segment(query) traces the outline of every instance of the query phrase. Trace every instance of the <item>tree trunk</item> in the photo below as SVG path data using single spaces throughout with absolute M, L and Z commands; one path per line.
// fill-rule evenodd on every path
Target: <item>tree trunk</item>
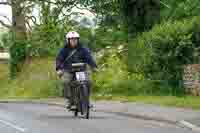
M 12 33 L 12 38 L 13 44 L 10 48 L 10 57 L 11 55 L 10 64 L 10 78 L 12 79 L 16 78 L 17 74 L 20 72 L 21 72 L 25 59 L 26 55 L 26 43 L 25 43 L 27 38 L 26 29 L 25 14 L 21 11 L 23 10 L 23 6 L 22 5 L 24 1 L 22 0 L 13 0 L 11 1 L 12 13 L 12 29 L 11 27 Z
M 12 26 L 14 31 L 13 31 L 15 35 L 15 39 L 20 40 L 25 40 L 26 38 L 26 29 L 27 31 L 26 27 L 25 22 L 26 24 L 25 19 L 25 15 L 22 11 L 23 7 L 21 5 L 23 1 L 21 0 L 12 0 Z

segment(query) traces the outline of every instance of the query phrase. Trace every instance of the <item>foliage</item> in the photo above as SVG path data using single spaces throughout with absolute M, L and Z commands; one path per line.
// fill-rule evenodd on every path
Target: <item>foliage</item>
M 8 50 L 9 48 L 12 44 L 12 36 L 11 32 L 6 32 L 2 34 L 0 39 L 1 39 L 2 44 L 1 45 L 3 49 Z
M 157 94 L 161 92 L 168 93 L 177 93 L 172 88 L 177 88 L 182 76 L 182 65 L 189 63 L 199 62 L 199 55 L 200 31 L 199 18 L 195 17 L 191 20 L 175 21 L 173 20 L 188 18 L 199 15 L 199 9 L 197 5 L 200 4 L 199 0 L 164 0 L 160 1 L 156 0 L 136 0 L 132 1 L 128 0 L 94 0 L 68 1 L 58 0 L 54 2 L 47 0 L 43 1 L 33 0 L 26 0 L 21 3 L 29 1 L 27 5 L 24 5 L 29 13 L 24 13 L 25 16 L 30 15 L 31 10 L 37 3 L 41 9 L 39 21 L 41 25 L 35 24 L 31 30 L 23 40 L 13 39 L 10 34 L 3 35 L 3 47 L 10 50 L 11 55 L 10 66 L 11 77 L 15 77 L 17 72 L 23 67 L 23 61 L 26 56 L 33 57 L 55 56 L 64 43 L 64 34 L 71 29 L 77 30 L 81 35 L 81 41 L 87 46 L 93 50 L 98 52 L 97 55 L 98 64 L 103 65 L 99 73 L 93 76 L 94 80 L 95 92 L 104 93 L 114 93 L 130 95 L 137 94 Z M 68 19 L 71 17 L 63 12 L 70 12 L 73 6 L 82 4 L 82 8 L 86 8 L 94 13 L 101 20 L 98 26 L 91 29 L 77 26 L 78 24 Z M 48 93 L 48 87 L 56 84 L 53 80 L 43 92 Z M 138 35 L 138 38 L 129 38 L 131 34 Z M 129 39 L 129 53 L 126 52 L 128 39 Z M 34 16 L 28 16 L 27 19 L 34 21 Z M 153 26 L 159 22 L 161 16 L 162 22 L 160 25 Z M 154 26 L 150 32 L 142 33 L 144 31 L 150 30 Z M 171 20 L 166 22 L 166 20 Z
M 20 40 L 21 41 L 14 40 L 13 44 L 11 45 L 9 49 L 10 57 L 11 57 L 9 61 L 10 77 L 12 79 L 16 78 L 18 72 L 20 72 L 22 68 L 23 63 L 26 57 L 26 42 L 24 42 Z
M 37 98 L 57 96 L 61 96 L 62 90 L 61 92 L 62 86 L 62 85 L 56 77 L 56 74 L 54 70 L 54 58 L 32 58 L 31 62 L 27 60 L 24 64 L 26 65 L 16 79 L 12 80 L 8 80 L 7 78 L 7 74 L 8 70 L 5 68 L 9 67 L 5 64 L 4 65 L 0 64 L 0 71 L 2 70 L 3 72 L 0 78 L 1 80 L 1 84 L 0 97 L 3 98 Z
M 120 2 L 117 0 L 103 0 L 105 1 L 99 0 L 83 0 L 80 2 L 83 6 L 88 7 L 90 7 L 90 11 L 91 11 L 97 14 L 98 18 L 100 18 L 100 24 L 104 26 L 113 25 L 118 26 L 116 25 L 121 24 L 122 21 L 124 20 L 119 18 L 121 18 L 120 15 Z
M 120 0 L 121 4 L 123 15 L 126 21 L 128 27 L 129 33 L 129 34 L 133 34 L 136 35 L 137 33 L 138 32 L 142 32 L 151 29 L 151 28 L 154 24 L 159 22 L 160 16 L 160 4 L 159 0 L 131 0 L 133 1 L 127 0 Z
M 198 45 L 200 35 L 199 33 L 200 27 L 199 23 L 200 17 L 195 17 L 192 19 L 186 19 L 183 21 L 174 21 L 176 22 L 169 21 L 160 25 L 157 25 L 149 32 L 144 33 L 136 38 L 133 42 L 129 44 L 129 70 L 133 72 L 142 72 L 145 76 L 145 78 L 154 81 L 160 81 L 167 86 L 171 86 L 181 88 L 182 82 L 181 83 L 183 70 L 182 68 L 183 64 L 194 63 L 199 61 L 199 43 Z
M 200 1 L 198 0 L 175 0 L 177 1 L 171 0 L 162 0 L 161 3 L 161 18 L 164 20 L 170 19 L 173 20 L 183 19 L 189 17 L 198 16 L 200 15 L 200 11 L 199 7 L 200 5 Z
M 14 33 L 15 32 L 10 31 L 8 32 L 3 34 L 1 38 L 2 44 L 3 49 L 9 52 L 10 56 L 9 63 L 9 75 L 10 79 L 12 79 L 16 78 L 18 72 L 20 72 L 22 68 L 23 64 L 24 61 L 27 55 L 27 41 L 22 39 L 17 39 Z
M 105 29 L 101 28 L 99 28 L 95 30 L 95 34 L 93 40 L 93 45 L 96 49 L 105 48 L 108 46 L 113 46 L 115 47 L 121 45 L 125 45 L 127 43 L 128 33 L 123 30 L 117 29 L 113 29 L 108 27 L 106 28 L 105 26 Z
M 37 27 L 36 27 L 34 31 L 32 33 L 29 39 L 28 49 L 29 53 L 29 56 L 36 56 L 38 57 L 43 56 L 47 56 L 52 54 L 51 52 L 56 50 L 60 45 L 61 47 L 61 41 L 63 46 L 63 38 L 60 33 L 59 35 L 58 33 L 62 31 L 58 28 L 59 27 L 48 25 L 42 25 Z
M 92 76 L 94 87 L 93 86 L 94 92 L 106 94 L 117 93 L 117 91 L 115 85 L 116 84 L 120 83 L 119 82 L 127 80 L 128 75 L 127 66 L 127 62 L 126 64 L 125 60 L 120 60 L 125 56 L 122 52 L 123 47 L 118 47 L 118 49 L 115 47 L 108 47 L 104 50 L 99 51 L 96 55 L 96 60 L 98 61 L 99 67 L 99 72 L 92 75 Z

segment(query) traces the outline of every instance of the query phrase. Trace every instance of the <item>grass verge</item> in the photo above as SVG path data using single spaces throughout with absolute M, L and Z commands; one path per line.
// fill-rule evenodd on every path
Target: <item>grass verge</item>
M 191 109 L 199 110 L 200 108 L 200 97 L 190 96 L 183 96 L 179 97 L 175 96 L 141 96 L 121 96 L 117 95 L 113 96 L 102 96 L 94 95 L 93 94 L 92 99 L 97 100 L 110 100 L 126 102 L 139 102 L 147 104 L 151 104 L 163 106 L 176 107 L 186 108 Z
M 61 83 L 57 80 L 55 73 L 54 58 L 47 58 L 49 59 L 43 58 L 45 59 L 33 59 L 30 64 L 26 64 L 26 66 L 23 70 L 23 71 L 16 80 L 12 81 L 10 81 L 5 77 L 8 77 L 8 72 L 7 68 L 8 68 L 7 64 L 0 64 L 0 99 L 28 99 L 51 98 L 55 98 L 61 96 L 62 90 L 61 92 L 62 87 Z M 200 97 L 186 96 L 164 96 L 166 95 L 160 96 L 141 95 L 137 96 L 123 96 L 123 94 L 124 93 L 119 93 L 122 95 L 114 95 L 100 96 L 96 94 L 95 93 L 92 97 L 93 100 L 112 100 L 128 102 L 140 102 L 144 103 L 151 104 L 166 106 L 182 107 L 185 108 L 200 109 Z M 121 86 L 121 88 L 124 88 L 126 86 Z M 127 89 L 122 89 L 122 92 L 125 92 L 123 91 Z M 105 94 L 107 94 L 106 91 Z
M 55 72 L 54 59 L 52 58 L 46 58 L 42 59 L 42 58 L 38 59 L 36 58 L 31 60 L 31 63 L 27 62 L 21 73 L 18 75 L 17 79 L 13 80 L 12 81 L 8 79 L 8 64 L 0 64 L 0 73 L 1 71 L 0 78 L 0 98 L 4 98 L 19 99 L 17 98 L 28 99 L 46 98 L 53 97 L 58 97 L 61 93 L 60 88 L 61 90 L 61 84 L 60 84 Z

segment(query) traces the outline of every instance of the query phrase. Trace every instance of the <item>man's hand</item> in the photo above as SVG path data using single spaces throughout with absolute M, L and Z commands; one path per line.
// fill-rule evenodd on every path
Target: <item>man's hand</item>
M 62 71 L 64 70 L 59 70 L 58 69 L 57 74 L 59 77 L 60 78 L 61 78 L 64 72 Z

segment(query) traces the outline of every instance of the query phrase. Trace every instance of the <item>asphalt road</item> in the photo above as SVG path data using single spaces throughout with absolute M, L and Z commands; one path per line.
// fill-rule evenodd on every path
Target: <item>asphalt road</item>
M 173 125 L 152 121 L 148 121 L 130 118 L 129 117 L 119 116 L 115 114 L 109 114 L 97 112 L 91 112 L 91 119 L 87 120 L 79 118 L 74 118 L 71 112 L 67 112 L 64 108 L 56 106 L 51 106 L 43 104 L 25 104 L 19 103 L 21 104 L 7 103 L 0 103 L 0 133 L 191 133 L 191 130 Z

